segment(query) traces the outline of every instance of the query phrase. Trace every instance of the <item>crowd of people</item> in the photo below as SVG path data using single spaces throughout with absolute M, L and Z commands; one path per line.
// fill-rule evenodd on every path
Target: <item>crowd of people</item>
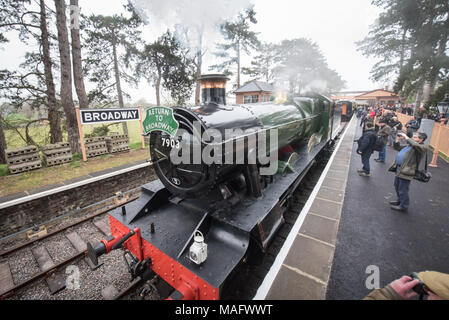
M 418 131 L 420 127 L 420 120 L 416 116 L 404 125 L 400 122 L 394 110 L 375 108 L 362 108 L 357 112 L 357 117 L 360 118 L 360 125 L 363 130 L 362 136 L 357 140 L 358 144 L 357 153 L 361 155 L 363 167 L 358 171 L 359 175 L 366 177 L 371 177 L 370 159 L 374 152 L 378 151 L 378 156 L 375 161 L 381 163 L 386 163 L 387 145 L 399 151 L 395 160 L 389 171 L 396 173 L 394 184 L 397 195 L 397 200 L 391 202 L 391 209 L 406 212 L 410 205 L 409 192 L 410 184 L 413 179 L 419 167 L 421 160 L 426 153 L 428 148 L 424 144 L 428 137 L 425 133 Z
M 371 177 L 370 162 L 371 155 L 378 151 L 378 157 L 374 160 L 380 163 L 386 163 L 387 146 L 394 148 L 398 152 L 393 164 L 388 170 L 395 173 L 394 185 L 397 199 L 390 202 L 391 210 L 407 213 L 410 205 L 409 191 L 411 182 L 414 178 L 420 163 L 428 149 L 424 144 L 428 136 L 424 133 L 419 131 L 421 119 L 416 116 L 404 125 L 400 122 L 394 109 L 372 108 L 368 107 L 359 109 L 357 113 L 363 133 L 361 137 L 355 141 L 358 143 L 357 153 L 361 156 L 363 168 L 358 171 L 359 175 L 365 177 Z M 449 274 L 428 271 L 419 273 L 416 277 L 404 276 L 394 281 L 382 289 L 374 290 L 364 299 L 369 300 L 395 300 L 410 299 L 418 295 L 425 296 L 430 300 L 443 299 L 449 299 Z
M 399 120 L 395 109 L 368 108 L 359 108 L 357 113 L 362 129 L 362 136 L 356 140 L 358 144 L 357 153 L 361 155 L 363 168 L 358 170 L 359 176 L 370 177 L 371 173 L 369 162 L 372 154 L 377 150 L 379 154 L 375 161 L 385 164 L 388 145 L 398 151 L 394 164 L 387 170 L 395 173 L 394 186 L 397 195 L 397 199 L 390 202 L 391 209 L 396 211 L 407 212 L 410 205 L 410 199 L 409 195 L 410 185 L 428 148 L 424 144 L 428 136 L 419 130 L 421 123 L 421 119 L 415 116 L 403 126 Z M 432 271 L 420 272 L 416 277 L 404 276 L 392 282 L 384 288 L 375 290 L 367 296 L 365 300 L 395 300 L 410 299 L 418 295 L 425 296 L 430 300 L 449 299 L 449 275 Z

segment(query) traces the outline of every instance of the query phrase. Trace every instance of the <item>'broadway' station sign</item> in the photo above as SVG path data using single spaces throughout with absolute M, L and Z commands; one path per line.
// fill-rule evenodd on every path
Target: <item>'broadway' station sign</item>
M 120 122 L 129 121 L 140 120 L 140 114 L 139 109 L 80 109 L 81 119 L 81 124 L 89 124 L 111 122 Z

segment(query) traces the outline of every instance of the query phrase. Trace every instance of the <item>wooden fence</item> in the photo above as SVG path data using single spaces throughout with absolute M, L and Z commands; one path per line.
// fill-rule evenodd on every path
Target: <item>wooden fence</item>
M 437 141 L 438 130 L 442 130 L 441 131 L 439 135 L 439 151 L 445 155 L 447 157 L 449 157 L 449 127 L 448 125 L 444 125 L 439 128 L 437 127 L 441 125 L 439 123 L 435 123 L 431 140 L 430 144 L 431 146 L 435 146 Z

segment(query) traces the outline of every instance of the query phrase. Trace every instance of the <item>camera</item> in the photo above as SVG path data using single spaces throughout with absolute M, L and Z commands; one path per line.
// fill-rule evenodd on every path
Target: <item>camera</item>
M 427 291 L 424 289 L 427 289 L 427 287 L 418 277 L 418 273 L 414 272 L 409 276 L 413 279 L 411 280 L 418 280 L 419 282 L 416 286 L 412 288 L 413 291 L 417 293 L 420 297 L 421 300 L 423 296 L 428 295 Z

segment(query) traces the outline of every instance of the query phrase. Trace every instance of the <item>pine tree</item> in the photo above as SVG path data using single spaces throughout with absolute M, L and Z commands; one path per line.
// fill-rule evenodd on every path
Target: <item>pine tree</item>
M 89 16 L 85 21 L 86 25 L 84 42 L 87 52 L 85 60 L 85 68 L 89 75 L 89 80 L 97 84 L 97 88 L 93 91 L 89 93 L 89 101 L 95 101 L 111 104 L 118 101 L 119 107 L 124 109 L 124 96 L 128 96 L 122 89 L 122 81 L 137 85 L 137 81 L 126 69 L 124 63 L 126 55 L 136 51 L 136 46 L 141 43 L 140 32 L 138 28 L 142 22 L 134 13 L 129 19 L 122 14 L 113 16 L 93 15 Z M 126 122 L 122 122 L 124 134 L 128 134 Z M 121 54 L 122 50 L 126 53 Z
M 0 13 L 1 19 L 0 28 L 0 32 L 14 31 L 18 33 L 21 40 L 27 44 L 32 40 L 36 41 L 39 46 L 39 51 L 30 52 L 25 54 L 25 62 L 21 64 L 21 70 L 10 72 L 4 69 L 0 86 L 2 90 L 2 96 L 14 103 L 15 108 L 21 108 L 24 103 L 30 104 L 35 108 L 39 108 L 43 105 L 46 107 L 50 126 L 50 143 L 54 143 L 62 141 L 62 133 L 60 125 L 60 117 L 52 71 L 53 62 L 50 53 L 51 41 L 52 35 L 48 32 L 47 21 L 51 17 L 45 5 L 44 0 L 39 1 L 39 12 L 34 11 L 27 6 L 28 2 L 24 1 L 18 2 L 5 1 L 1 0 L 0 3 L 1 8 Z M 0 33 L 0 42 L 8 42 L 6 36 Z
M 47 91 L 48 117 L 50 125 L 50 143 L 53 144 L 58 142 L 62 142 L 63 138 L 61 127 L 61 119 L 57 102 L 55 84 L 54 84 L 52 68 L 52 60 L 50 54 L 50 43 L 49 38 L 50 36 L 47 28 L 46 9 L 45 0 L 40 0 L 40 22 L 41 34 L 42 56 L 44 67 L 45 80 Z
M 264 43 L 258 48 L 259 55 L 255 56 L 251 63 L 251 67 L 242 68 L 242 73 L 251 77 L 256 80 L 262 80 L 268 83 L 273 82 L 274 78 L 273 70 L 275 66 L 276 56 L 276 45 L 269 43 Z
M 139 78 L 143 77 L 155 87 L 157 104 L 161 106 L 160 93 L 162 87 L 170 91 L 171 96 L 178 105 L 182 105 L 191 96 L 192 88 L 195 82 L 194 75 L 194 65 L 192 59 L 188 58 L 183 48 L 169 30 L 153 43 L 145 45 L 144 49 L 137 54 L 136 74 Z
M 250 30 L 250 24 L 257 24 L 256 13 L 252 7 L 239 15 L 236 21 L 227 21 L 221 25 L 220 30 L 226 41 L 226 43 L 217 44 L 219 51 L 214 55 L 225 60 L 221 63 L 210 67 L 210 70 L 216 69 L 228 75 L 236 74 L 237 78 L 236 84 L 236 88 L 240 88 L 241 84 L 241 58 L 242 52 L 249 54 L 251 49 L 256 49 L 260 46 L 260 42 L 257 37 L 257 33 Z M 231 71 L 234 67 L 237 71 Z
M 445 0 L 410 0 L 406 1 L 398 0 L 374 0 L 373 4 L 382 8 L 383 12 L 379 16 L 378 23 L 372 27 L 369 36 L 358 44 L 364 55 L 380 58 L 372 70 L 372 78 L 377 81 L 389 79 L 395 81 L 394 91 L 401 94 L 402 101 L 413 94 L 417 94 L 417 102 L 419 103 L 423 94 L 423 85 L 428 84 L 430 88 L 429 92 L 432 93 L 440 81 L 444 81 L 444 71 L 449 69 L 448 57 L 446 53 L 449 33 L 449 2 Z M 428 99 L 429 95 L 423 98 Z
M 7 145 L 5 136 L 3 128 L 3 120 L 2 115 L 2 111 L 0 108 L 0 164 L 5 164 L 6 162 L 6 157 L 5 150 L 7 149 Z
M 175 25 L 175 30 L 174 34 L 177 40 L 186 48 L 185 53 L 186 51 L 185 57 L 192 55 L 189 51 L 193 51 L 194 56 L 188 59 L 191 60 L 194 67 L 195 79 L 196 83 L 195 88 L 195 105 L 200 105 L 201 101 L 201 85 L 199 80 L 202 74 L 203 58 L 207 50 L 203 49 L 204 24 L 200 24 L 199 26 L 191 27 L 187 27 L 183 25 Z
M 55 0 L 56 14 L 58 36 L 58 40 L 60 56 L 61 82 L 61 101 L 66 117 L 66 125 L 68 133 L 68 141 L 71 147 L 72 153 L 80 153 L 81 150 L 80 145 L 80 135 L 79 133 L 72 93 L 72 74 L 70 54 L 70 46 L 68 37 L 65 0 Z
M 70 0 L 71 14 L 71 39 L 72 55 L 73 71 L 74 81 L 75 87 L 79 102 L 79 108 L 88 108 L 89 103 L 85 88 L 84 81 L 82 63 L 81 45 L 80 32 L 80 9 L 78 4 L 78 0 Z
M 330 69 L 326 61 L 317 44 L 307 39 L 301 38 L 281 41 L 281 44 L 276 46 L 276 51 L 275 60 L 277 65 L 273 70 L 275 79 L 277 84 L 282 87 L 288 86 L 288 91 L 292 94 L 300 94 L 305 90 L 309 90 L 318 91 L 324 93 L 328 93 L 333 90 L 340 90 L 345 84 L 338 73 Z

